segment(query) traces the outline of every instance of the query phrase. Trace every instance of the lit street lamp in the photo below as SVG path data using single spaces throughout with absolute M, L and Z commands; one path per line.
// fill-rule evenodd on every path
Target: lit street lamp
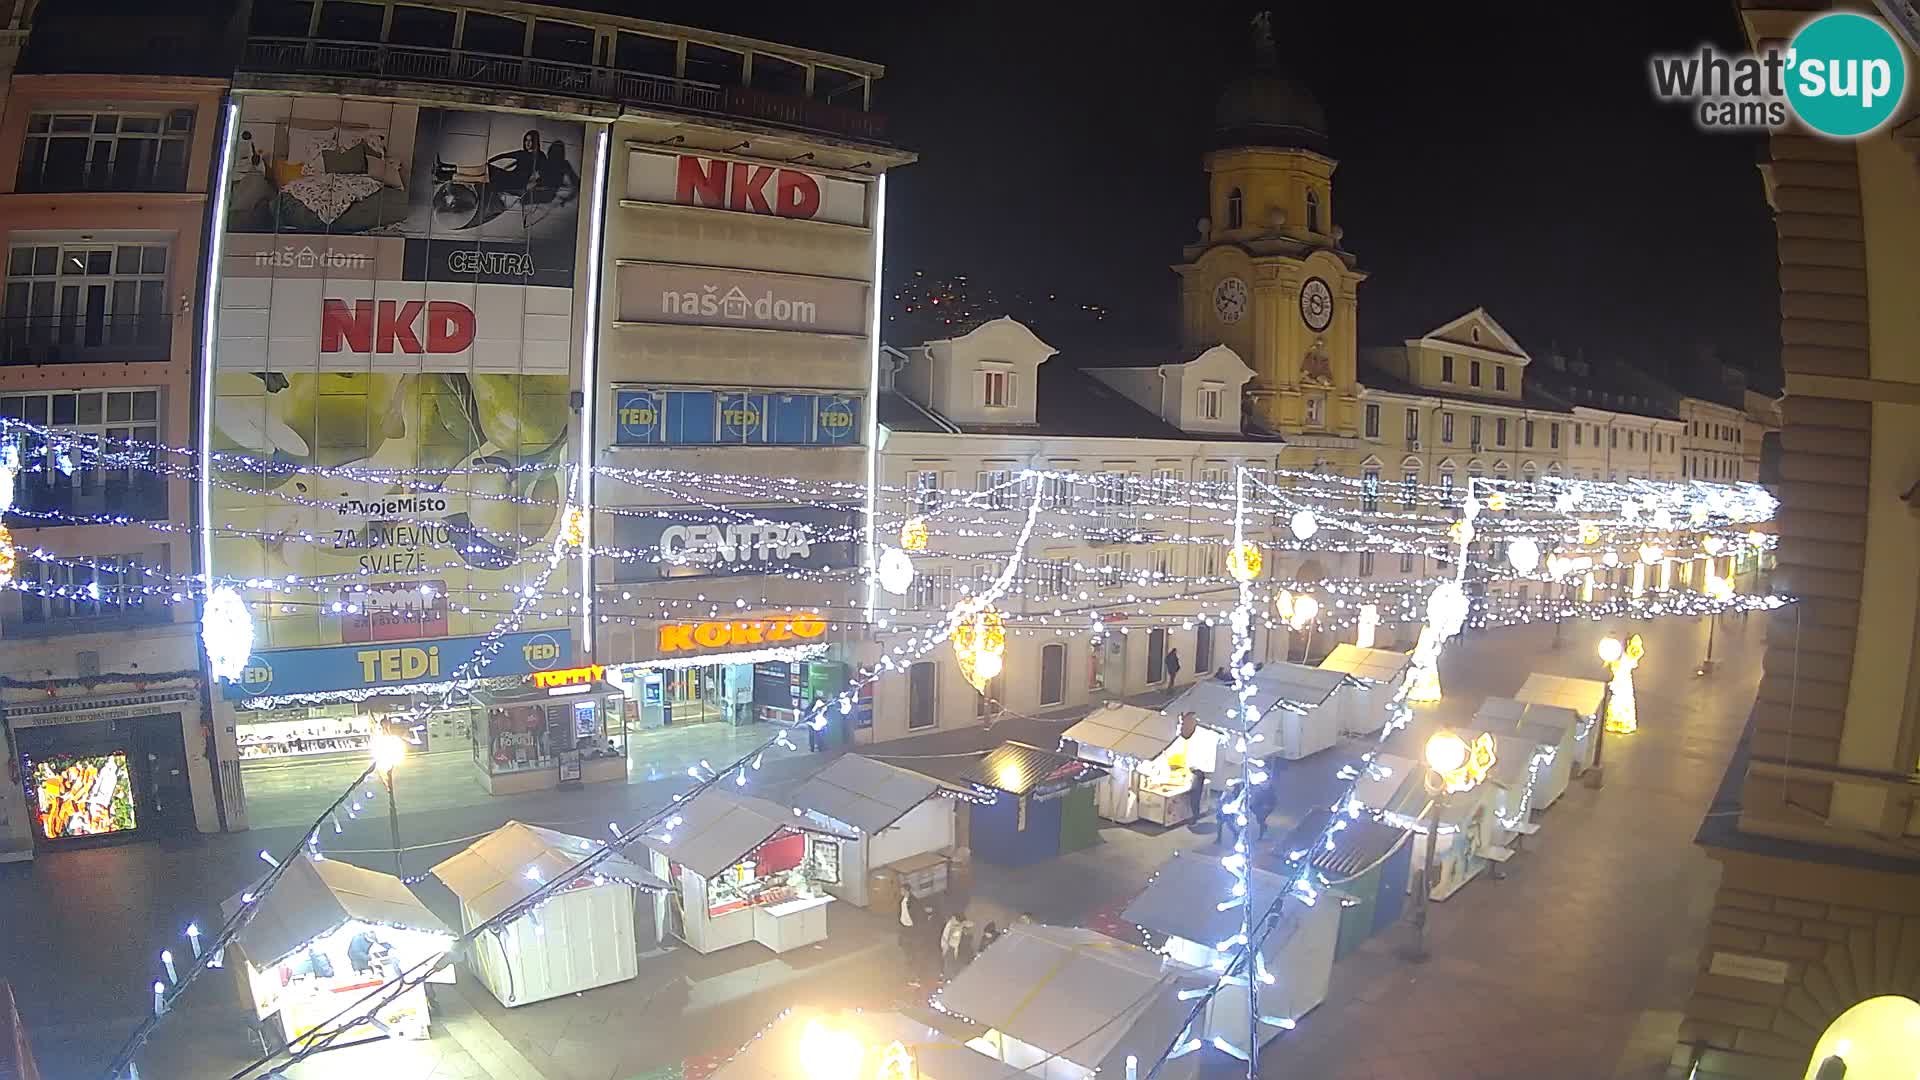
M 403 859 L 394 786 L 394 771 L 406 758 L 408 751 L 406 740 L 400 736 L 387 732 L 382 732 L 373 736 L 371 743 L 372 758 L 376 770 L 380 775 L 388 796 L 390 831 L 394 855 L 396 876 L 404 877 Z
M 1472 752 L 1467 743 L 1452 731 L 1440 730 L 1430 737 L 1425 746 L 1425 760 L 1428 767 L 1424 780 L 1426 791 L 1430 799 L 1425 852 L 1420 877 L 1413 921 L 1415 930 L 1414 943 L 1407 959 L 1421 963 L 1430 958 L 1428 926 L 1432 891 L 1436 874 L 1437 848 L 1441 818 L 1449 790 L 1448 777 L 1464 772 Z

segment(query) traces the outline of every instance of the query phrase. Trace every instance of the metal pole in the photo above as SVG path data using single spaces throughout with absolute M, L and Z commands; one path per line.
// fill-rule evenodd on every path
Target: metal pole
M 1430 958 L 1428 943 L 1429 934 L 1428 927 L 1431 903 L 1431 893 L 1436 875 L 1437 859 L 1437 845 L 1444 792 L 1433 794 L 1428 818 L 1426 844 L 1414 916 L 1415 935 L 1413 949 L 1407 958 L 1414 962 L 1424 962 Z
M 399 823 L 394 785 L 394 777 L 395 769 L 388 769 L 384 778 L 388 797 L 389 815 L 391 839 L 394 852 L 395 876 L 404 878 L 403 855 L 401 848 Z
M 1711 674 L 1715 667 L 1714 652 L 1718 615 L 1717 610 L 1710 615 L 1709 630 L 1709 638 L 1705 660 L 1702 666 L 1702 674 Z
M 1607 711 L 1611 697 L 1611 679 L 1603 685 L 1603 696 L 1599 707 L 1599 711 L 1594 720 L 1594 755 L 1592 764 L 1587 774 L 1586 781 L 1588 787 L 1597 790 L 1604 785 L 1603 756 Z

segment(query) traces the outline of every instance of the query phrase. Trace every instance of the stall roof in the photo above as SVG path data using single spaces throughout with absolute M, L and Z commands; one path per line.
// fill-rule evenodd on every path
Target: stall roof
M 799 808 L 820 813 L 872 835 L 886 829 L 924 801 L 938 794 L 943 784 L 917 772 L 854 753 L 842 755 L 795 789 L 790 800 Z
M 1596 680 L 1553 675 L 1535 672 L 1530 675 L 1514 698 L 1520 701 L 1568 708 L 1584 719 L 1598 716 L 1606 685 Z
M 1337 646 L 1318 666 L 1323 669 L 1341 672 L 1358 678 L 1376 682 L 1390 682 L 1404 673 L 1411 663 L 1410 655 L 1397 651 L 1362 647 L 1344 643 Z
M 947 985 L 940 1000 L 945 1008 L 1065 1060 L 1113 1076 L 1123 1075 L 1128 1054 L 1144 1062 L 1154 1061 L 1179 1037 L 1189 1018 L 1192 1004 L 1178 1000 L 1179 991 L 1212 986 L 1215 976 L 1091 930 L 1016 923 Z
M 796 813 L 793 809 L 757 797 L 738 795 L 718 787 L 709 787 L 678 806 L 679 823 L 666 832 L 666 837 L 650 833 L 640 839 L 644 845 L 707 879 L 733 866 L 784 829 L 828 835 L 845 840 L 857 839 L 835 830 L 823 828 Z
M 1517 732 L 1529 727 L 1544 727 L 1556 732 L 1556 737 L 1548 741 L 1550 745 L 1558 745 L 1560 734 L 1571 735 L 1578 731 L 1581 723 L 1580 716 L 1572 709 L 1560 706 L 1521 701 L 1508 698 L 1489 698 L 1475 715 L 1475 723 L 1489 730 L 1511 729 Z
M 1336 835 L 1333 850 L 1323 848 L 1313 857 L 1312 866 L 1326 876 L 1329 884 L 1336 885 L 1365 873 L 1392 853 L 1409 835 L 1408 830 L 1364 816 L 1350 821 Z M 1321 810 L 1302 824 L 1316 839 L 1326 827 L 1331 811 Z
M 546 882 L 553 881 L 569 868 L 606 845 L 601 842 L 515 821 L 511 821 L 430 870 L 483 921 L 520 902 Z M 618 854 L 596 863 L 595 873 L 651 890 L 665 890 L 665 882 Z
M 1514 791 L 1523 788 L 1534 766 L 1534 757 L 1541 750 L 1537 741 L 1514 734 L 1495 733 L 1495 761 L 1489 772 L 1488 781 L 1500 784 Z
M 270 967 L 314 940 L 352 921 L 449 935 L 450 931 L 397 877 L 334 860 L 313 858 L 302 852 L 269 892 L 257 900 L 257 910 L 235 939 L 251 963 L 258 968 Z M 221 907 L 229 918 L 244 905 L 245 892 L 228 899 Z
M 972 783 L 1018 796 L 1047 792 L 1095 779 L 1107 774 L 1108 770 L 1066 755 L 1017 742 L 1008 741 L 997 746 L 969 768 L 963 778 Z
M 1064 737 L 1084 745 L 1102 748 L 1115 754 L 1145 761 L 1154 761 L 1179 738 L 1180 726 L 1177 715 L 1121 703 L 1110 703 L 1091 712 L 1064 733 Z
M 819 1075 L 817 1069 L 809 1069 L 800 1047 L 812 1025 L 818 1024 L 832 1031 L 852 1034 L 862 1046 L 881 1050 L 898 1041 L 913 1060 L 915 1074 L 923 1080 L 1032 1080 L 1020 1071 L 970 1047 L 962 1041 L 895 1012 L 856 1012 L 832 1013 L 811 1009 L 796 1009 L 784 1015 L 711 1075 L 711 1080 L 812 1080 Z
M 1423 787 L 1420 764 L 1411 759 L 1383 752 L 1374 754 L 1370 762 L 1355 766 L 1361 772 L 1354 782 L 1353 797 L 1365 808 L 1376 811 L 1391 808 L 1397 796 L 1414 780 L 1414 787 Z
M 1122 918 L 1144 928 L 1211 946 L 1240 932 L 1244 913 L 1239 907 L 1220 912 L 1217 901 L 1231 894 L 1235 876 L 1216 857 L 1190 852 L 1177 852 L 1159 866 L 1151 883 L 1125 908 Z M 1281 875 L 1257 867 L 1253 869 L 1251 894 L 1261 910 L 1289 884 Z
M 1283 703 L 1306 709 L 1320 707 L 1349 677 L 1345 672 L 1284 662 L 1271 662 L 1251 676 L 1254 688 L 1248 703 L 1264 718 L 1269 710 Z M 1236 715 L 1240 707 L 1237 693 L 1231 683 L 1208 678 L 1196 683 L 1166 706 L 1164 711 L 1175 718 L 1187 711 L 1194 711 L 1199 722 L 1217 730 L 1238 731 L 1242 726 L 1230 723 L 1229 717 Z

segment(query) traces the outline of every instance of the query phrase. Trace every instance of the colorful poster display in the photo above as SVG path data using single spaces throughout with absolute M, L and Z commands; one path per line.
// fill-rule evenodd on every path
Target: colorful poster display
M 37 797 L 36 817 L 43 840 L 105 835 L 129 831 L 138 827 L 127 754 L 123 750 L 100 755 L 60 755 L 33 761 L 31 782 Z
M 229 182 L 215 353 L 213 451 L 307 471 L 251 467 L 235 456 L 215 468 L 213 514 L 228 531 L 214 541 L 214 571 L 222 576 L 337 581 L 342 587 L 321 599 L 310 588 L 254 594 L 259 649 L 484 633 L 498 621 L 497 605 L 479 600 L 532 578 L 557 531 L 569 479 L 579 269 L 584 127 L 550 118 L 321 97 L 243 94 Z

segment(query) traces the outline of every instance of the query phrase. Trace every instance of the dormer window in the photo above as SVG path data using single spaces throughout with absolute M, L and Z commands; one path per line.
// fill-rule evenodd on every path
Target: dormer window
M 1317 191 L 1309 190 L 1306 196 L 1306 227 L 1308 232 L 1316 234 L 1321 233 L 1321 204 Z
M 1240 188 L 1234 188 L 1228 194 L 1226 211 L 1227 227 L 1236 230 L 1243 227 L 1244 219 L 1244 199 Z
M 1197 405 L 1197 415 L 1199 419 L 1209 421 L 1221 421 L 1224 410 L 1224 385 L 1217 383 L 1204 383 L 1199 387 Z
M 988 369 L 982 372 L 982 405 L 991 408 L 1011 408 L 1014 403 L 1014 374 L 1011 370 L 997 369 Z

